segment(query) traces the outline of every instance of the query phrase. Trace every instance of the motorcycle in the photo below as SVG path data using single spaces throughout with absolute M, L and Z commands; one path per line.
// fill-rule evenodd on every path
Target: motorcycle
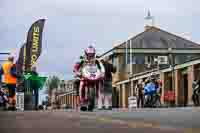
M 200 89 L 199 85 L 195 85 L 193 88 L 193 92 L 192 99 L 195 106 L 199 106 L 200 104 Z
M 80 106 L 80 110 L 83 111 L 93 111 L 93 110 L 95 107 L 95 99 L 98 98 L 98 97 L 103 86 L 104 85 L 102 85 L 105 73 L 105 69 L 102 63 L 100 61 L 99 63 L 101 70 L 98 68 L 97 64 L 93 61 L 91 62 L 86 62 L 84 63 L 82 68 L 80 71 L 80 85 L 79 96 L 82 97 L 84 97 L 83 101 L 81 101 Z M 79 98 L 81 99 L 83 98 Z
M 145 95 L 144 100 L 144 104 L 145 102 L 144 107 L 148 107 L 152 108 L 156 107 L 154 108 L 161 107 L 160 94 L 160 90 L 159 89 L 161 88 L 156 89 L 156 91 L 154 94 L 150 95 Z

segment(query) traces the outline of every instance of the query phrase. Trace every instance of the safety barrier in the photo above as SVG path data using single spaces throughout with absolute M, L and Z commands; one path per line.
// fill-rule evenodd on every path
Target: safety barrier
M 20 92 L 17 92 L 16 95 L 16 106 L 17 110 L 25 111 L 24 110 L 24 93 Z

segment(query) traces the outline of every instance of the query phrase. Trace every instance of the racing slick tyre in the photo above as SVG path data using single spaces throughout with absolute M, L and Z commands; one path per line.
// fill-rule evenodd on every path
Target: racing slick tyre
M 90 88 L 89 90 L 89 94 L 88 97 L 89 95 L 88 102 L 88 111 L 93 111 L 95 107 L 95 88 Z

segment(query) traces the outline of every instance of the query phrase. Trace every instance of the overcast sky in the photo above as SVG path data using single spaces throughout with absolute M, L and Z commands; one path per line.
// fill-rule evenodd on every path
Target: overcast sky
M 72 79 L 72 68 L 73 64 L 83 51 L 83 49 L 91 43 L 95 42 L 96 47 L 99 53 L 105 52 L 106 50 L 110 49 L 115 41 L 120 40 L 124 41 L 131 35 L 138 34 L 144 30 L 144 18 L 147 14 L 149 8 L 156 21 L 156 26 L 173 33 L 179 34 L 185 32 L 190 33 L 192 41 L 200 42 L 200 30 L 199 26 L 200 20 L 200 1 L 196 0 L 119 0 L 73 0 L 69 1 L 65 0 L 0 0 L 0 52 L 12 51 L 17 48 L 19 49 L 24 41 L 26 40 L 26 36 L 31 24 L 40 18 L 47 18 L 44 29 L 43 42 L 43 52 L 37 64 L 39 72 L 46 74 L 56 74 L 65 79 Z

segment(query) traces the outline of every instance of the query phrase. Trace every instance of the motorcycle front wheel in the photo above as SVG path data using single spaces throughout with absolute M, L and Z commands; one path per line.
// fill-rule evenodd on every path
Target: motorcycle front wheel
M 93 111 L 95 107 L 95 88 L 91 88 L 93 87 L 89 88 L 89 92 L 87 93 L 89 93 L 88 98 L 88 103 L 89 101 L 88 106 L 88 111 Z

